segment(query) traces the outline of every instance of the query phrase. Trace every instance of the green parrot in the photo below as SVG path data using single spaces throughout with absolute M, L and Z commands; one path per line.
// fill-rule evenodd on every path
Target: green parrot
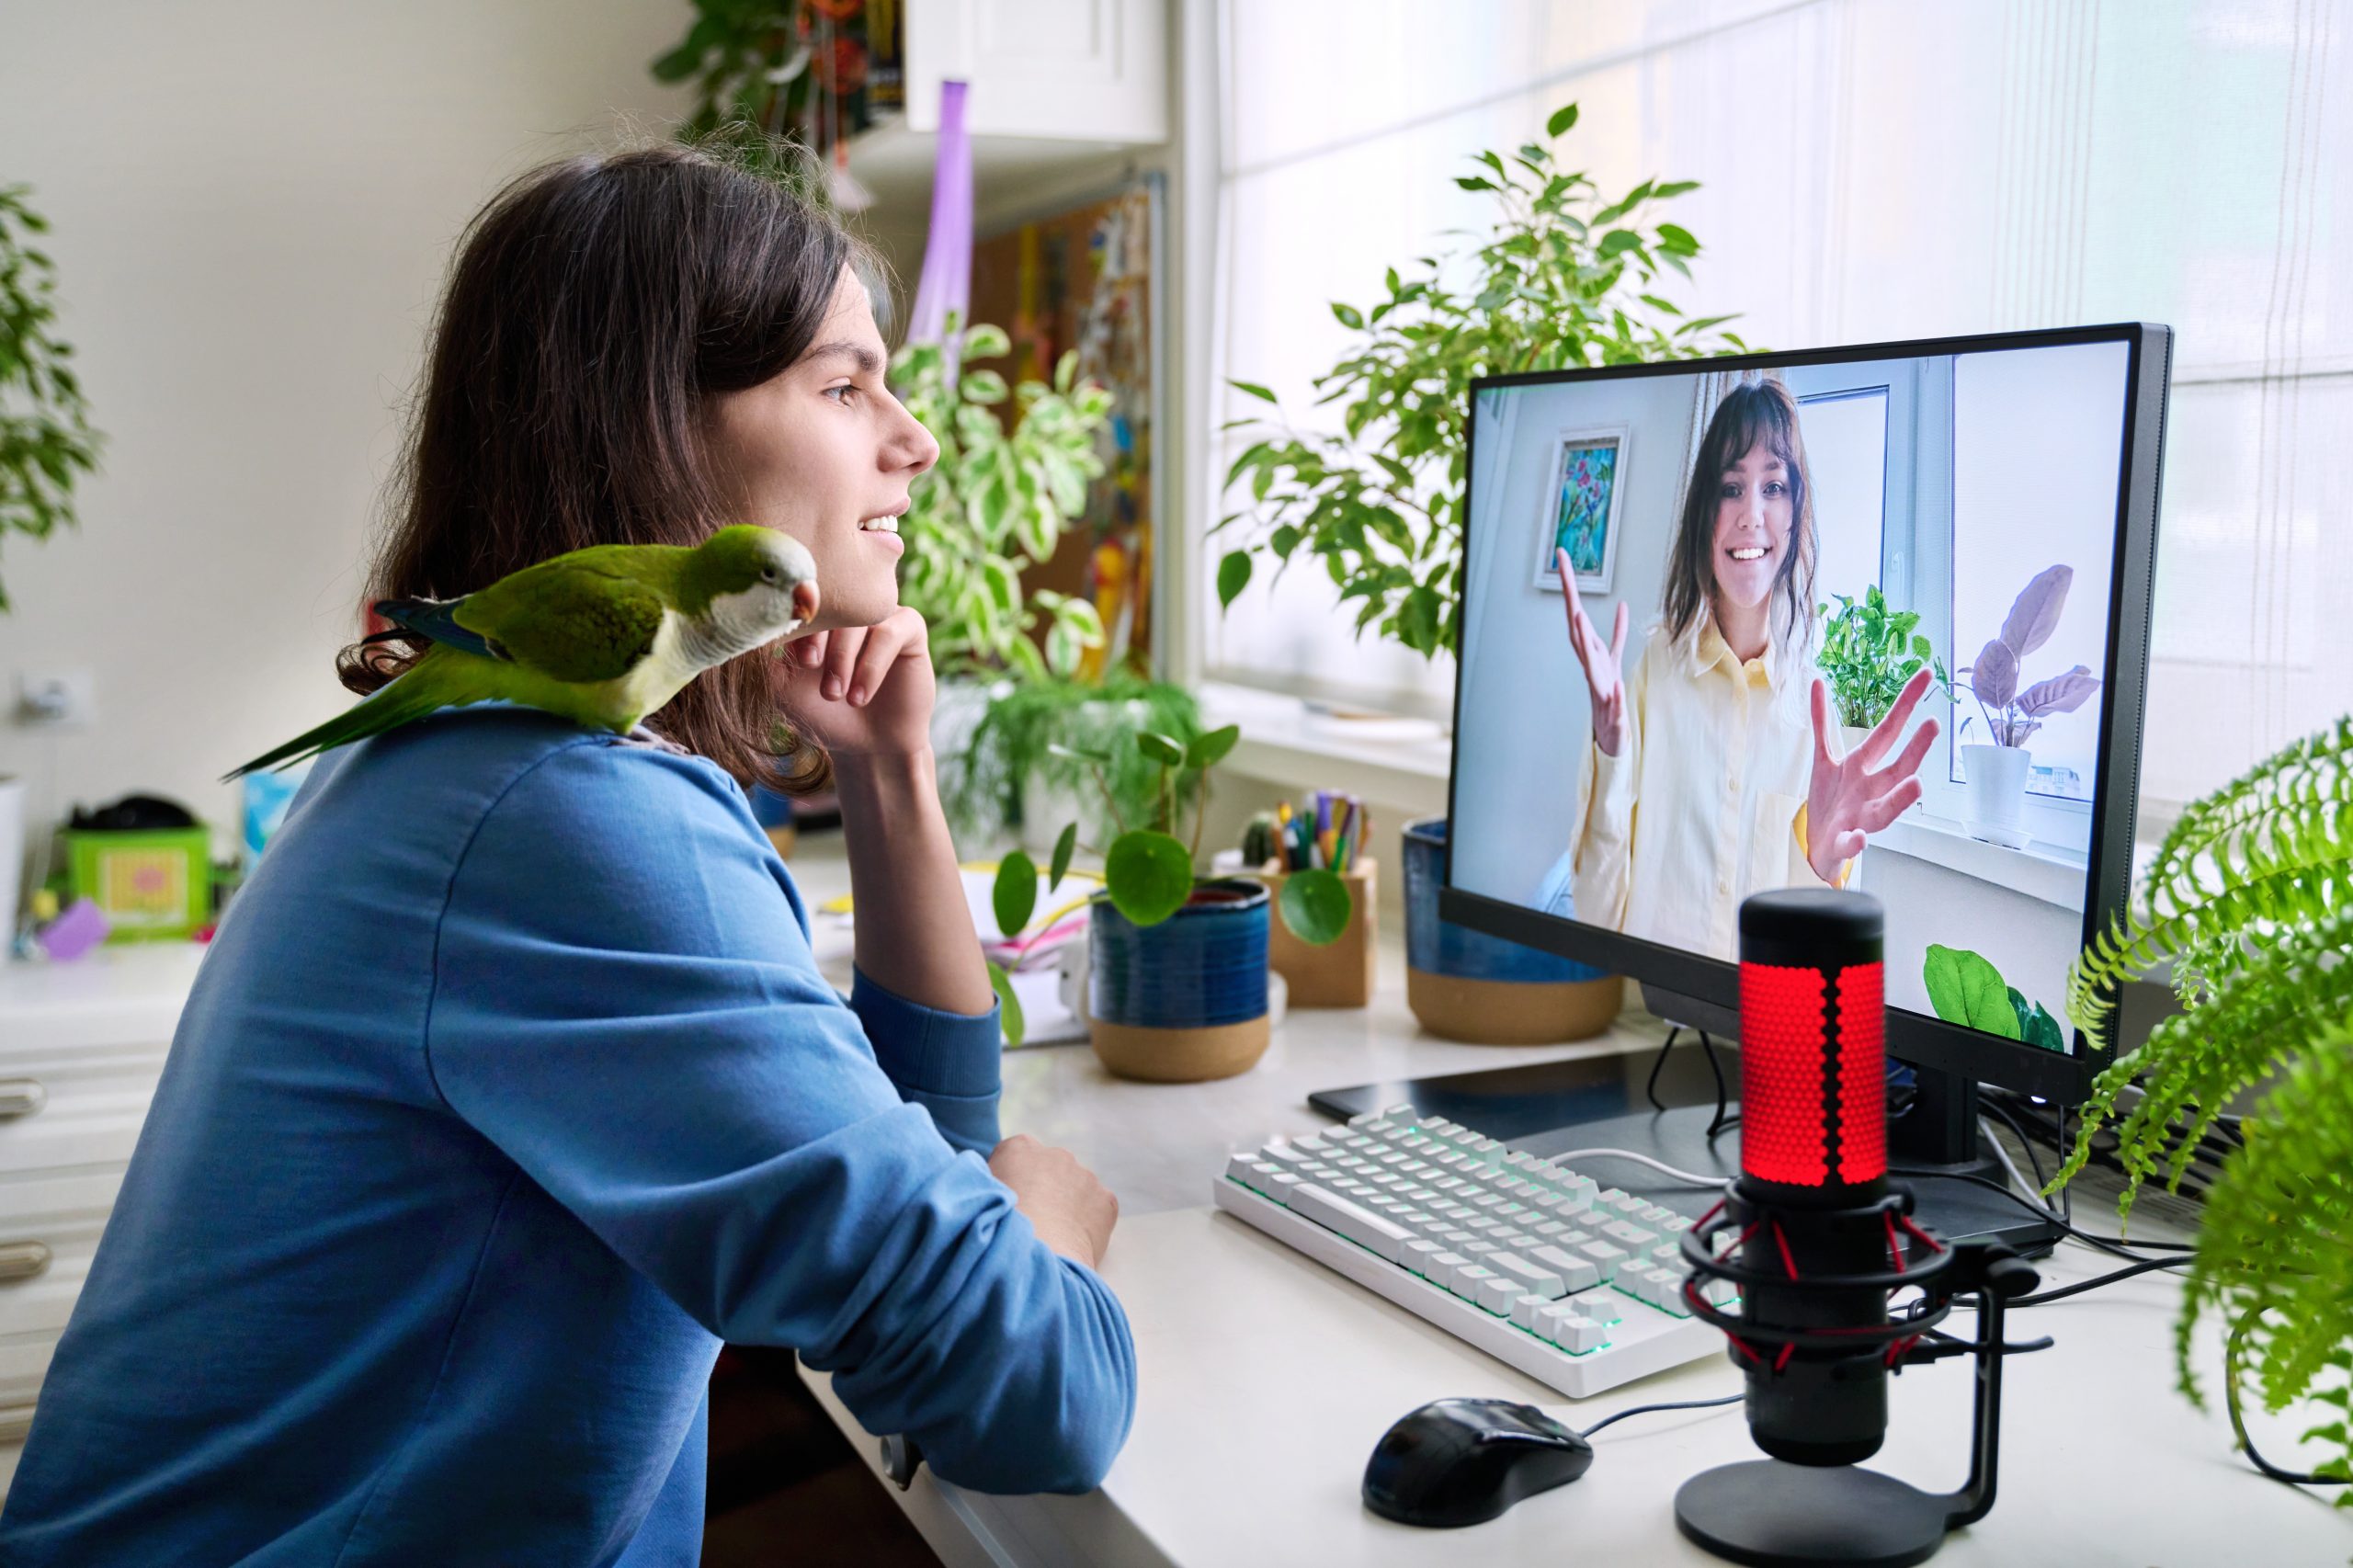
M 517 572 L 476 592 L 452 599 L 386 600 L 373 606 L 379 615 L 434 642 L 408 670 L 347 712 L 253 759 L 224 777 L 224 782 L 400 727 L 445 708 L 504 699 L 625 735 L 706 669 L 790 635 L 809 623 L 818 608 L 815 563 L 805 545 L 774 529 L 741 524 L 722 528 L 698 546 L 604 545 L 574 551 Z

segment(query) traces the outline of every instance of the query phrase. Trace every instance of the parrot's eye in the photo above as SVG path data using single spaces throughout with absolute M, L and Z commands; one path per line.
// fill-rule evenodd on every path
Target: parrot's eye
M 774 583 L 779 579 L 775 567 L 767 567 L 763 569 L 761 575 L 765 581 Z

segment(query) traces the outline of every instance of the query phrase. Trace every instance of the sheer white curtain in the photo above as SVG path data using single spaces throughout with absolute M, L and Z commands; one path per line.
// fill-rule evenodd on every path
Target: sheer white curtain
M 1326 301 L 1370 302 L 1386 268 L 1449 244 L 1441 231 L 1483 224 L 1487 199 L 1452 185 L 1469 153 L 1539 136 L 1549 110 L 1574 99 L 1584 111 L 1562 153 L 1613 190 L 1653 176 L 1702 181 L 1672 212 L 1707 248 L 1673 297 L 1709 313 L 1736 311 L 1752 343 L 1790 347 L 2142 318 L 2177 329 L 2143 793 L 2161 813 L 2353 702 L 2353 19 L 2336 0 L 2192 0 L 2159 6 L 2112 0 L 1494 0 L 1449 7 L 1411 0 L 1220 1 L 1221 137 L 1216 383 L 1201 411 L 1210 426 L 1264 409 L 1222 387 L 1227 376 L 1270 385 L 1301 426 L 1325 428 L 1309 383 L 1347 344 Z M 1202 630 L 1211 675 L 1442 711 L 1453 673 L 1350 631 L 1323 573 L 1305 561 L 1280 584 L 1259 583 Z M 1199 543 L 1192 570 L 1211 575 L 1222 536 Z

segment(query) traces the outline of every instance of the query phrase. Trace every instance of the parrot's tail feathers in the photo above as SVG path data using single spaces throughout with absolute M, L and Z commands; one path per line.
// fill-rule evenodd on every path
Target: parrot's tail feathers
M 401 629 L 438 643 L 504 662 L 510 656 L 494 642 L 458 624 L 454 613 L 463 598 L 442 600 L 416 598 L 379 600 L 371 607 L 374 612 Z
M 286 766 L 336 747 L 391 731 L 459 700 L 437 662 L 423 661 L 377 693 L 330 720 L 235 768 L 222 778 L 223 783 L 233 781 L 248 774 Z

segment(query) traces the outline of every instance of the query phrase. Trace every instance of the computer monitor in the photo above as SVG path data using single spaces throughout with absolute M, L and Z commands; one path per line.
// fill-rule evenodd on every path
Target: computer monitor
M 1887 1042 L 1893 1055 L 1972 1089 L 1981 1081 L 2075 1104 L 2102 1062 L 2063 1006 L 2071 960 L 2122 907 L 2130 876 L 2170 330 L 2120 325 L 1491 377 L 1472 381 L 1445 918 L 1638 979 L 1654 1011 L 1722 1028 L 1736 1016 L 1736 909 L 1749 892 L 1826 881 L 1875 894 L 1886 911 Z M 1831 639 L 1829 615 L 1876 592 L 1957 685 L 1935 690 L 1876 752 L 1833 702 L 1820 725 L 1809 699 L 1828 666 L 1869 665 L 1848 625 Z M 1594 638 L 1593 677 L 1573 650 L 1572 596 Z M 1612 703 L 1608 647 L 1620 606 L 1629 619 Z M 1919 798 L 1893 816 L 1889 787 L 1916 777 Z

